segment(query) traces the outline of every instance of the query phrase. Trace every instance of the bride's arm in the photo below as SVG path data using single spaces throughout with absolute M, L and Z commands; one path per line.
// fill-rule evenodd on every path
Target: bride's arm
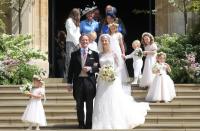
M 114 62 L 114 67 L 116 71 L 119 71 L 120 70 L 119 66 L 120 68 L 119 64 L 119 60 L 116 54 L 114 53 L 113 52 Z

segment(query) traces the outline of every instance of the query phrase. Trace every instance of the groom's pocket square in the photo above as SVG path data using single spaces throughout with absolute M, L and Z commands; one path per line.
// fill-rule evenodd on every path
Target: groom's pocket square
M 91 57 L 92 58 L 88 58 L 92 60 L 95 58 Z

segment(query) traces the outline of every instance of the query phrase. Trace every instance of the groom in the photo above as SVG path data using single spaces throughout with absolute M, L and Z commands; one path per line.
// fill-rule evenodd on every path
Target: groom
M 80 49 L 72 53 L 69 67 L 68 76 L 68 82 L 69 84 L 73 84 L 73 96 L 76 101 L 77 117 L 78 115 L 79 128 L 84 129 L 84 128 L 89 129 L 93 128 L 92 127 L 92 122 L 93 104 L 93 100 L 96 94 L 96 84 L 95 73 L 98 72 L 99 66 L 99 58 L 98 53 L 97 53 L 93 51 L 88 48 L 89 41 L 89 37 L 86 35 L 82 35 L 79 39 L 79 40 L 81 47 Z M 84 123 L 84 102 L 86 102 L 86 123 Z

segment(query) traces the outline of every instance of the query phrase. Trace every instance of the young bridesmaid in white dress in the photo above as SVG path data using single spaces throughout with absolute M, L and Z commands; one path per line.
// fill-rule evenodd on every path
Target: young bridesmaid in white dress
M 161 52 L 157 54 L 157 63 L 153 66 L 152 70 L 155 75 L 156 73 L 156 75 L 148 91 L 146 98 L 147 101 L 154 101 L 158 102 L 162 101 L 167 102 L 171 101 L 174 97 L 176 97 L 175 87 L 173 82 L 172 80 L 167 73 L 171 71 L 170 66 L 166 63 L 165 62 L 166 58 L 166 54 L 162 52 Z
M 144 45 L 145 51 L 143 52 L 144 56 L 146 56 L 144 64 L 144 67 L 142 76 L 140 84 L 140 87 L 148 87 L 150 86 L 155 75 L 152 72 L 152 67 L 156 62 L 156 58 L 157 46 L 155 42 L 154 44 L 154 37 L 149 33 L 146 32 L 142 34 L 142 38 L 141 43 L 145 44 Z
M 123 84 L 123 88 L 125 92 L 126 93 L 130 95 L 131 93 L 131 89 L 128 83 L 129 81 L 129 77 L 125 62 L 125 61 L 122 56 L 125 55 L 125 49 L 123 41 L 123 37 L 121 33 L 119 31 L 118 33 L 118 28 L 119 24 L 118 24 L 114 22 L 115 23 L 112 23 L 108 25 L 109 29 L 109 33 L 113 42 L 111 43 L 111 47 L 112 51 L 116 54 L 119 60 L 119 64 L 118 64 L 120 68 L 119 67 L 120 71 L 121 76 L 120 74 L 120 76 Z
M 27 122 L 30 123 L 30 124 L 27 130 L 32 130 L 32 127 L 35 123 L 36 127 L 36 130 L 40 130 L 39 126 L 45 126 L 47 125 L 46 118 L 44 110 L 41 99 L 46 96 L 45 95 L 44 82 L 42 80 L 40 76 L 34 75 L 33 78 L 33 85 L 34 87 L 31 92 L 26 95 L 30 96 L 30 99 L 25 110 L 23 115 L 21 119 L 23 122 Z

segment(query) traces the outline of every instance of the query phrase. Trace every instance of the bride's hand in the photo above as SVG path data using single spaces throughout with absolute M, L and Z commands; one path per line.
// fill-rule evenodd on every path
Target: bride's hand
M 122 58 L 125 60 L 126 59 L 125 54 L 122 54 Z

